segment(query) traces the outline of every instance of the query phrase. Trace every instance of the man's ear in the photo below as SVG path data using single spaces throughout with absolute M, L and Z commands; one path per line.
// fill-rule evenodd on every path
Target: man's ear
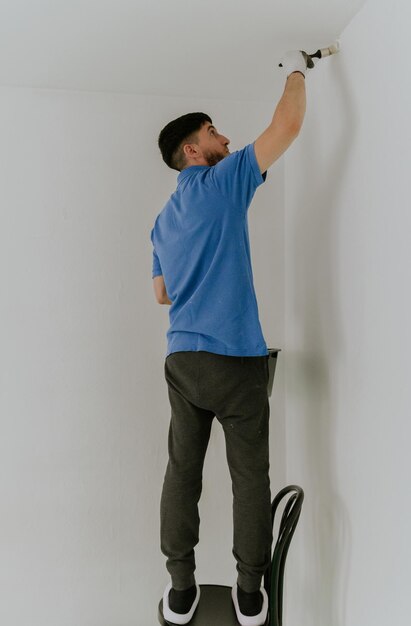
M 186 157 L 190 158 L 194 158 L 200 156 L 201 156 L 201 151 L 197 143 L 189 143 L 184 145 L 183 151 Z

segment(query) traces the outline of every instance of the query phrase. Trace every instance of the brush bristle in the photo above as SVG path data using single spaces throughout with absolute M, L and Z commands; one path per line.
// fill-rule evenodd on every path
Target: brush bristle
M 335 44 L 333 44 L 329 47 L 330 53 L 330 54 L 334 54 L 338 53 L 340 49 L 340 44 L 338 40 Z

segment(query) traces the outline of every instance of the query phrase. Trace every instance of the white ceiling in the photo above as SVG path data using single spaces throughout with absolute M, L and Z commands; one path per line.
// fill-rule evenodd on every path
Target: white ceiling
M 275 82 L 283 79 L 282 70 L 277 67 L 281 53 L 289 49 L 304 49 L 311 53 L 332 43 L 363 4 L 364 0 L 156 0 L 0 0 L 0 85 L 26 86 L 78 90 L 129 92 L 143 94 L 247 100 L 271 100 Z

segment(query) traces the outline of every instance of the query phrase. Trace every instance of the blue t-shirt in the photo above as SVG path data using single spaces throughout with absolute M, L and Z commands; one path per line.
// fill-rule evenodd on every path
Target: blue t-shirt
M 179 351 L 207 351 L 223 355 L 244 356 L 260 356 L 269 354 L 260 324 L 252 272 L 247 218 L 247 211 L 257 187 L 265 181 L 267 173 L 260 174 L 253 143 L 230 154 L 213 166 L 190 166 L 178 173 L 176 189 L 156 219 L 151 235 L 153 247 L 153 264 L 152 277 L 163 275 L 166 291 L 172 303 L 169 310 L 170 326 L 167 332 L 167 355 Z

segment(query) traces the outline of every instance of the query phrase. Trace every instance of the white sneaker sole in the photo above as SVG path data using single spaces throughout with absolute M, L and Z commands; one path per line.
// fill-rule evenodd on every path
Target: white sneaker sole
M 189 612 L 185 614 L 176 613 L 171 610 L 169 606 L 169 593 L 172 587 L 171 581 L 167 586 L 164 592 L 163 599 L 163 616 L 165 620 L 173 623 L 179 626 L 187 624 L 191 621 L 200 599 L 200 587 L 196 583 L 196 596 L 191 608 Z
M 241 626 L 264 626 L 267 618 L 268 608 L 268 596 L 263 586 L 259 589 L 263 596 L 263 604 L 261 612 L 257 615 L 253 616 L 247 616 L 242 614 L 239 607 L 237 592 L 237 582 L 232 588 L 232 598 L 237 617 L 237 619 Z

